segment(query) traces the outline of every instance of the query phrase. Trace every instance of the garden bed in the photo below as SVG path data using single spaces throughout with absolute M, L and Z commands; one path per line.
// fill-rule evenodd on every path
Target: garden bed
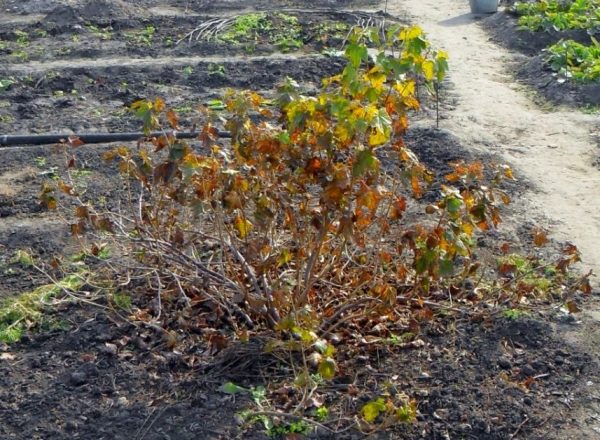
M 589 34 L 584 29 L 560 30 L 551 28 L 534 32 L 524 28 L 518 24 L 518 17 L 507 9 L 482 20 L 482 24 L 491 35 L 494 41 L 524 55 L 522 59 L 518 61 L 519 65 L 516 76 L 518 80 L 530 86 L 549 102 L 577 106 L 596 106 L 600 104 L 600 83 L 596 81 L 578 81 L 566 79 L 563 75 L 558 73 L 551 68 L 547 48 L 561 40 L 571 40 L 586 45 L 593 44 Z
M 124 2 L 117 0 L 102 2 L 103 9 L 85 8 L 82 2 L 69 2 L 69 8 L 56 9 L 65 1 L 0 1 L 0 9 L 9 11 L 21 20 L 0 24 L 0 36 L 10 42 L 0 53 L 0 78 L 12 82 L 0 92 L 0 130 L 1 134 L 98 131 L 138 131 L 140 123 L 126 108 L 136 100 L 161 96 L 180 113 L 185 128 L 191 128 L 196 105 L 220 99 L 225 88 L 268 90 L 289 75 L 310 93 L 320 87 L 320 79 L 340 71 L 342 59 L 321 54 L 325 48 L 337 49 L 343 34 L 330 41 L 314 34 L 322 22 L 352 24 L 353 17 L 340 13 L 339 8 L 356 9 L 374 2 L 326 1 L 285 1 L 288 8 L 337 7 L 331 11 L 297 15 L 302 25 L 302 46 L 293 50 L 268 41 L 249 45 L 220 41 L 175 44 L 203 20 L 256 8 L 274 12 L 282 2 L 254 1 L 189 2 L 185 0 Z M 211 345 L 203 343 L 175 351 L 156 329 L 135 326 L 96 307 L 65 302 L 49 310 L 43 325 L 14 345 L 0 344 L 0 437 L 10 439 L 110 438 L 115 439 L 185 439 L 268 438 L 260 423 L 249 428 L 241 423 L 238 412 L 255 408 L 250 393 L 228 394 L 222 386 L 229 381 L 249 389 L 268 384 L 266 378 L 289 374 L 289 369 L 263 353 L 261 346 L 233 345 L 214 357 Z M 561 332 L 578 326 L 573 316 L 549 302 L 538 308 L 491 315 L 484 305 L 474 305 L 471 314 L 442 316 L 432 324 L 424 324 L 410 343 L 394 339 L 353 349 L 352 355 L 340 354 L 346 368 L 322 397 L 327 406 L 346 414 L 358 414 L 362 405 L 377 397 L 383 388 L 394 393 L 407 393 L 419 406 L 414 424 L 397 424 L 367 438 L 550 439 L 556 428 L 570 422 L 564 411 L 577 399 L 583 378 L 597 377 L 597 367 L 587 355 L 564 345 Z M 48 283 L 44 276 L 16 256 L 21 249 L 45 261 L 74 254 L 80 249 L 62 219 L 38 203 L 41 185 L 65 166 L 65 156 L 53 146 L 3 148 L 0 166 L 0 301 Z M 432 128 L 411 128 L 405 141 L 435 174 L 451 172 L 448 162 L 462 160 L 494 161 L 493 156 L 473 157 L 451 134 Z M 80 169 L 75 182 L 96 198 L 115 198 L 124 193 L 114 169 L 102 161 L 102 154 L 115 145 L 81 146 L 76 153 Z M 532 252 L 531 225 L 515 217 L 508 220 L 509 228 L 480 235 L 478 258 L 493 264 L 503 243 L 508 242 L 513 252 Z M 307 438 L 361 439 L 366 435 L 354 429 L 335 435 L 320 429 L 305 429 Z M 425 194 L 424 203 L 412 206 L 412 215 L 422 215 L 431 194 Z M 293 438 L 288 418 L 276 419 L 288 430 L 282 438 Z M 32 14 L 49 15 L 56 21 L 26 20 Z M 510 197 L 519 198 L 521 188 L 509 186 Z M 15 51 L 30 51 L 27 59 L 15 57 Z M 444 179 L 439 176 L 431 191 L 438 191 Z M 17 30 L 29 35 L 19 43 Z M 149 26 L 154 29 L 149 45 L 147 40 Z M 340 419 L 341 427 L 352 419 Z

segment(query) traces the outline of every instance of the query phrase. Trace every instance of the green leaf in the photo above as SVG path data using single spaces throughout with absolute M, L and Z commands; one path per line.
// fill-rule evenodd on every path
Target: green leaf
M 385 411 L 385 402 L 383 398 L 378 398 L 377 400 L 371 401 L 366 404 L 362 407 L 361 413 L 365 421 L 371 423 L 376 420 L 381 412 Z
M 261 385 L 254 388 L 253 387 L 250 391 L 252 398 L 257 405 L 260 405 L 265 401 L 266 397 L 266 390 L 264 386 Z M 244 388 L 241 389 L 245 390 Z M 237 387 L 240 388 L 242 387 Z
M 372 151 L 368 150 L 364 150 L 359 153 L 356 161 L 353 167 L 352 171 L 353 177 L 359 177 L 368 171 L 377 171 L 379 167 L 379 160 L 374 156 Z
M 378 112 L 372 121 L 372 126 L 380 131 L 385 132 L 389 131 L 391 127 L 392 122 L 390 117 L 386 109 L 381 108 Z
M 247 389 L 237 385 L 232 382 L 225 382 L 219 389 L 219 391 L 224 392 L 222 393 L 233 395 L 243 393 L 247 393 L 248 391 Z
M 336 367 L 336 363 L 331 357 L 327 357 L 321 361 L 318 367 L 318 371 L 321 376 L 327 380 L 332 380 L 335 375 Z
M 446 203 L 447 209 L 449 213 L 454 214 L 458 213 L 462 207 L 463 203 L 462 199 L 456 198 L 449 198 Z
M 324 354 L 327 350 L 328 346 L 327 341 L 323 340 L 324 339 L 320 339 L 316 341 L 313 346 L 319 353 Z
M 281 267 L 287 264 L 292 261 L 293 257 L 293 254 L 287 249 L 283 249 L 280 254 L 277 261 L 277 267 Z
M 348 59 L 353 67 L 357 68 L 361 65 L 362 61 L 366 61 L 368 57 L 368 52 L 366 47 L 362 45 L 355 43 L 350 43 L 346 49 L 345 54 Z
M 454 265 L 452 260 L 446 259 L 441 259 L 439 263 L 440 276 L 445 277 L 451 277 L 454 273 Z
M 219 111 L 225 110 L 225 106 L 222 100 L 214 99 L 214 100 L 210 100 L 207 102 L 207 106 L 210 110 Z
M 0 79 L 0 91 L 4 91 L 8 89 L 13 83 L 15 82 L 9 79 Z

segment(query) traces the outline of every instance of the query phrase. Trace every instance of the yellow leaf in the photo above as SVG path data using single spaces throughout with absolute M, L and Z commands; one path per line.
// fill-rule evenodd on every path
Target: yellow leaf
M 408 80 L 410 81 L 402 82 L 398 82 L 394 85 L 394 89 L 403 97 L 409 97 L 414 96 L 416 88 L 415 82 L 412 80 Z
M 327 357 L 320 362 L 318 367 L 318 371 L 321 376 L 322 377 L 327 380 L 333 379 L 335 375 L 336 367 L 336 363 L 331 357 Z
M 365 79 L 370 82 L 373 88 L 378 89 L 382 87 L 385 82 L 387 78 L 385 74 L 381 72 L 379 67 L 375 66 L 365 75 Z
M 384 132 L 380 130 L 376 130 L 370 135 L 369 140 L 369 145 L 372 146 L 376 146 L 381 145 L 385 143 L 389 140 L 389 135 L 388 135 Z
M 165 104 L 164 100 L 160 98 L 156 98 L 154 103 L 153 103 L 152 107 L 156 112 L 160 112 L 164 110 L 165 106 Z
M 361 412 L 364 420 L 370 423 L 374 422 L 377 418 L 381 412 L 385 411 L 386 408 L 384 398 L 378 398 L 377 400 L 371 401 L 363 406 Z
M 411 40 L 421 36 L 423 34 L 423 30 L 419 27 L 418 26 L 414 26 L 405 29 L 401 31 L 400 35 L 400 39 L 403 40 Z
M 422 68 L 424 76 L 427 81 L 432 81 L 434 77 L 435 64 L 433 61 L 429 60 L 425 60 L 422 64 Z
M 234 224 L 239 236 L 239 237 L 243 239 L 247 237 L 251 231 L 253 226 L 251 222 L 250 222 L 246 219 L 241 218 L 243 217 L 238 216 L 235 220 Z

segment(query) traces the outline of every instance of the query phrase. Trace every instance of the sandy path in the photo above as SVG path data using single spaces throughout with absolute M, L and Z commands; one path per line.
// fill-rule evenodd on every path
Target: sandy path
M 527 91 L 513 80 L 511 70 L 515 55 L 493 43 L 469 11 L 468 0 L 390 0 L 388 6 L 391 13 L 402 17 L 409 10 L 411 21 L 421 25 L 435 45 L 449 51 L 451 61 L 452 98 L 456 100 L 456 110 L 447 114 L 442 126 L 459 137 L 465 146 L 478 150 L 497 153 L 513 166 L 517 175 L 531 182 L 533 189 L 523 197 L 533 205 L 526 215 L 536 220 L 542 218 L 555 238 L 574 242 L 582 252 L 584 269 L 591 269 L 600 274 L 600 170 L 593 167 L 592 161 L 598 154 L 598 136 L 600 132 L 600 117 L 565 108 L 555 108 L 550 112 L 539 108 L 528 96 Z M 586 387 L 579 391 L 575 405 L 569 411 L 565 431 L 548 433 L 551 439 L 577 439 L 600 438 L 600 385 L 597 377 L 589 377 Z M 597 307 L 586 311 L 582 317 L 582 324 L 571 328 L 564 333 L 566 343 L 573 343 L 599 361 L 600 327 L 600 312 Z M 596 287 L 600 287 L 600 276 L 592 280 Z
M 534 212 L 545 213 L 553 236 L 560 240 L 568 240 L 576 244 L 583 254 L 584 266 L 600 273 L 600 171 L 591 165 L 598 147 L 592 136 L 599 131 L 600 118 L 570 109 L 554 109 L 550 112 L 541 109 L 529 99 L 522 86 L 515 83 L 509 70 L 513 54 L 493 43 L 470 12 L 467 0 L 390 0 L 388 7 L 392 13 L 401 16 L 410 11 L 412 21 L 422 26 L 436 46 L 445 48 L 449 53 L 454 97 L 457 101 L 456 110 L 447 114 L 442 126 L 457 135 L 467 147 L 499 153 L 515 170 L 517 175 L 530 181 L 534 185 L 533 193 L 526 197 L 533 201 Z

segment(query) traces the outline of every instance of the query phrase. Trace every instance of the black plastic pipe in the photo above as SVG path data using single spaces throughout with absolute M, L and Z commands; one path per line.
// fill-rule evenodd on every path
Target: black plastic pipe
M 85 144 L 94 144 L 116 142 L 136 141 L 143 138 L 154 137 L 159 137 L 168 134 L 172 134 L 179 139 L 191 139 L 196 138 L 202 133 L 198 132 L 152 132 L 147 135 L 142 132 L 129 132 L 127 133 L 95 133 L 73 134 L 51 134 L 29 135 L 0 135 L 0 147 L 24 145 L 47 145 L 67 142 L 69 138 L 76 137 Z M 219 131 L 218 136 L 222 138 L 230 138 L 231 134 L 228 132 Z

